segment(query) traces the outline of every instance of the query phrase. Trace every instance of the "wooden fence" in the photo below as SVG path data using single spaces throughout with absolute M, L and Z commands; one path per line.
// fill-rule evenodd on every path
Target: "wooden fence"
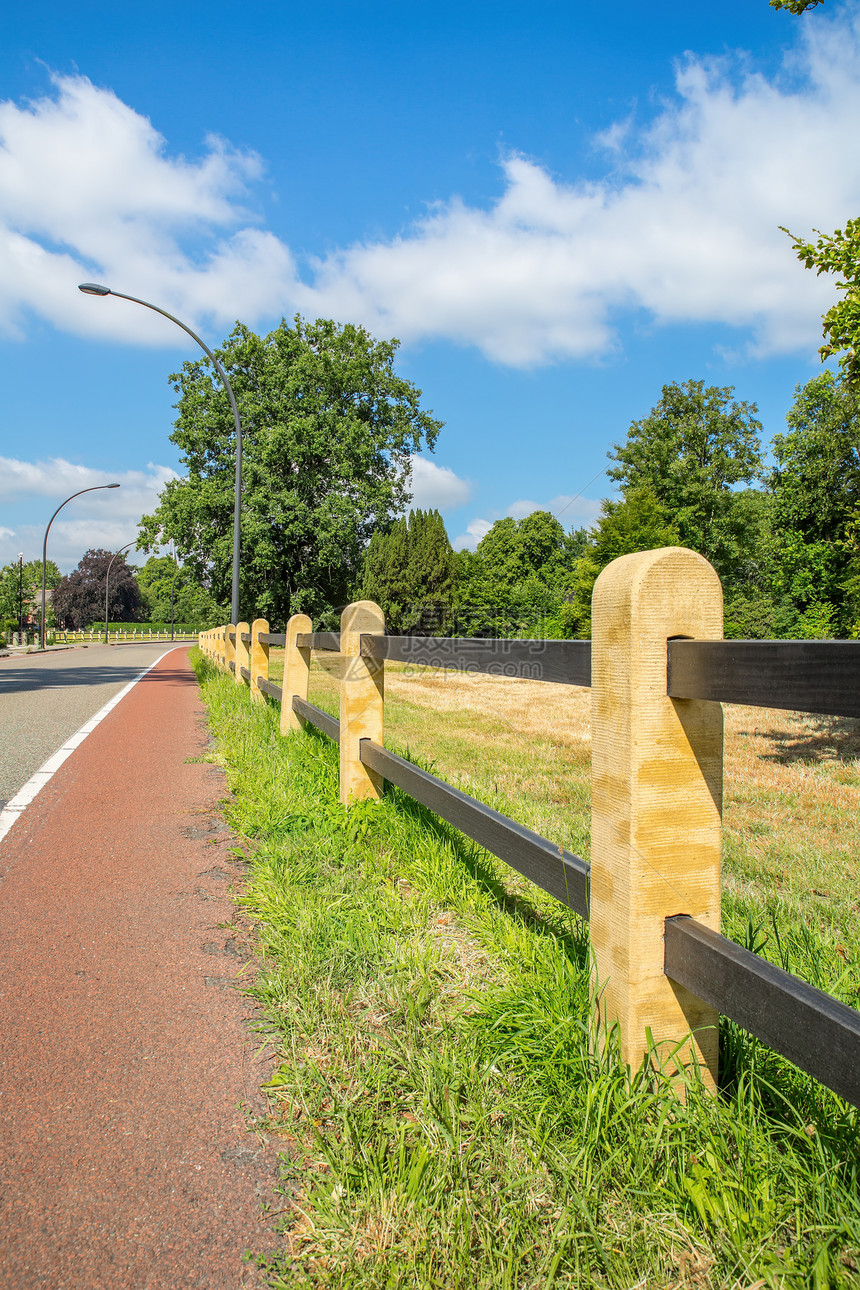
M 723 760 L 722 702 L 860 717 L 860 641 L 722 641 L 722 593 L 717 575 L 705 559 L 686 549 L 669 548 L 622 557 L 603 570 L 594 588 L 592 641 L 547 641 L 385 636 L 383 613 L 371 601 L 352 604 L 343 611 L 340 633 L 313 633 L 309 617 L 295 614 L 283 634 L 271 633 L 266 620 L 224 626 L 200 634 L 201 650 L 261 702 L 266 695 L 280 703 L 283 734 L 310 722 L 340 744 L 340 798 L 345 804 L 381 795 L 385 779 L 404 790 L 590 922 L 594 994 L 600 1035 L 617 1023 L 624 1060 L 635 1069 L 654 1048 L 678 1067 L 695 1064 L 709 1087 L 716 1087 L 718 1016 L 725 1015 L 854 1104 L 860 1106 L 860 1013 L 720 935 L 720 860 Z M 590 864 L 384 748 L 384 667 L 389 660 L 592 688 L 592 848 Z M 307 702 L 311 650 L 341 654 L 340 721 Z M 268 680 L 270 646 L 285 649 L 283 687 Z

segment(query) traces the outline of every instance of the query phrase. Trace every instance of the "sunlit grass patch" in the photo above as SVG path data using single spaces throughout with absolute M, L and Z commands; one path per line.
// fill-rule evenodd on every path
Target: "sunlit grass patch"
M 233 794 L 230 819 L 252 841 L 253 865 L 245 904 L 258 925 L 264 965 L 256 990 L 280 1039 L 281 1055 L 272 1082 L 272 1129 L 290 1150 L 284 1185 L 283 1251 L 268 1264 L 270 1283 L 282 1287 L 646 1287 L 853 1286 L 860 1276 L 860 1164 L 857 1113 L 731 1026 L 723 1034 L 724 1087 L 718 1098 L 705 1097 L 694 1081 L 680 1102 L 652 1071 L 629 1077 L 611 1044 L 602 1055 L 592 1041 L 587 930 L 574 916 L 398 791 L 346 813 L 337 800 L 337 749 L 312 731 L 280 739 L 273 705 L 251 705 L 243 689 L 204 668 L 203 691 Z M 549 837 L 577 837 L 586 855 L 588 802 L 584 735 L 557 737 L 547 712 L 532 717 L 544 730 L 488 741 L 465 702 L 439 715 L 391 672 L 387 740 L 520 819 L 531 813 Z M 829 983 L 837 973 L 803 911 L 784 924 L 758 893 L 759 874 L 744 831 L 731 841 L 740 891 L 727 890 L 727 917 L 737 935 L 814 971 Z M 330 673 L 315 672 L 313 700 L 336 711 L 336 692 Z

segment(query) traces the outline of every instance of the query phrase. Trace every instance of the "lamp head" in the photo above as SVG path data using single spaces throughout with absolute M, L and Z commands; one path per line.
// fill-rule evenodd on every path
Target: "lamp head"
M 110 488 L 118 488 L 122 486 L 118 483 L 112 483 L 103 487 Z
M 97 296 L 105 296 L 112 293 L 110 288 L 99 284 L 87 282 L 79 285 L 79 289 L 82 293 Z

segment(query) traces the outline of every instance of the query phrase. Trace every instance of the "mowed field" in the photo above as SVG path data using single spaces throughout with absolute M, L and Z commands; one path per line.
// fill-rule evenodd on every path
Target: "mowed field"
M 778 961 L 789 951 L 777 943 L 780 929 L 814 939 L 822 976 L 813 982 L 829 989 L 841 981 L 846 999 L 856 1005 L 860 971 L 860 720 L 727 705 L 725 709 L 725 793 L 723 861 L 724 933 L 739 939 L 769 940 L 768 956 Z M 587 859 L 590 851 L 590 690 L 575 687 L 392 664 L 386 666 L 386 745 L 414 757 L 441 777 Z M 313 654 L 310 701 L 337 715 L 338 655 Z M 282 651 L 272 650 L 271 677 L 281 683 Z M 789 961 L 793 970 L 816 977 L 799 962 Z

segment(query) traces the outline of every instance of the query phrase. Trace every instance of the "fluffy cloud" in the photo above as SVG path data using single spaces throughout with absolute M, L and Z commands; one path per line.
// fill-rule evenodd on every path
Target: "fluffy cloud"
M 502 160 L 503 190 L 495 202 L 483 208 L 453 196 L 392 239 L 355 243 L 299 267 L 286 244 L 256 223 L 243 204 L 263 171 L 259 157 L 210 138 L 199 160 L 177 157 L 147 119 L 83 77 L 57 77 L 52 94 L 25 105 L 0 104 L 0 327 L 20 330 L 26 307 L 71 331 L 131 339 L 163 340 L 165 323 L 146 311 L 83 298 L 73 289 L 83 277 L 115 281 L 118 289 L 156 299 L 190 320 L 221 329 L 239 315 L 253 323 L 293 311 L 363 322 L 377 333 L 414 341 L 436 337 L 477 348 L 494 361 L 523 366 L 556 360 L 594 359 L 614 349 L 619 317 L 633 314 L 655 323 L 720 323 L 740 329 L 740 342 L 763 354 L 813 348 L 834 286 L 800 267 L 779 224 L 803 232 L 840 225 L 860 208 L 860 172 L 852 163 L 860 108 L 860 12 L 786 27 L 798 44 L 770 80 L 739 57 L 707 61 L 690 56 L 677 68 L 675 93 L 646 124 L 621 121 L 595 141 L 607 156 L 607 177 L 597 183 L 555 176 L 522 154 Z
M 440 466 L 426 458 L 421 456 L 413 456 L 412 461 L 412 499 L 411 504 L 414 508 L 448 510 L 458 507 L 469 500 L 472 490 L 470 482 L 459 477 L 448 467 Z
M 27 559 L 40 558 L 45 528 L 54 509 L 73 493 L 113 482 L 121 484 L 120 489 L 88 493 L 68 504 L 53 523 L 50 532 L 48 554 L 65 573 L 76 566 L 85 550 L 98 547 L 115 550 L 136 539 L 138 521 L 143 514 L 152 511 L 167 480 L 176 476 L 170 468 L 150 463 L 146 471 L 132 470 L 111 476 L 102 471 L 71 463 L 61 458 L 32 462 L 0 457 L 0 503 L 19 509 L 22 515 L 44 514 L 44 521 L 37 525 L 23 521 L 13 529 L 0 527 L 0 565 L 7 564 L 22 550 Z M 144 559 L 131 552 L 130 559 Z
M 591 527 L 598 517 L 601 507 L 601 502 L 578 495 L 558 495 L 546 503 L 539 504 L 530 500 L 522 499 L 513 502 L 504 513 L 518 521 L 539 510 L 548 511 L 559 519 L 566 529 L 577 527 Z M 468 524 L 464 532 L 456 537 L 452 544 L 456 550 L 474 550 L 496 520 L 502 517 L 497 514 L 491 519 L 477 517 Z
M 756 351 L 769 354 L 816 344 L 820 315 L 833 297 L 833 286 L 800 267 L 779 224 L 800 232 L 841 224 L 860 207 L 860 172 L 848 162 L 856 149 L 856 124 L 860 116 L 860 18 L 798 27 L 800 44 L 775 80 L 737 69 L 729 60 L 701 61 L 691 57 L 676 70 L 676 95 L 643 130 L 628 121 L 599 140 L 614 158 L 615 173 L 601 183 L 563 182 L 523 155 L 504 160 L 505 192 L 490 210 L 478 209 L 455 199 L 433 211 L 403 235 L 388 243 L 356 245 L 317 263 L 313 303 L 322 312 L 362 317 L 378 330 L 410 339 L 437 335 L 476 345 L 490 358 L 513 365 L 601 355 L 614 346 L 613 320 L 620 311 L 642 311 L 657 323 L 717 322 L 751 330 Z
M 82 76 L 54 77 L 54 94 L 20 106 L 8 101 L 0 105 L 0 324 L 11 333 L 19 329 L 24 308 L 34 310 L 60 327 L 76 332 L 138 340 L 163 340 L 167 322 L 131 306 L 112 307 L 82 296 L 74 289 L 85 277 L 103 280 L 130 294 L 151 298 L 186 317 L 224 327 L 240 315 L 254 318 L 280 310 L 295 274 L 288 249 L 271 233 L 256 227 L 240 203 L 248 185 L 261 176 L 262 164 L 256 154 L 239 152 L 217 138 L 208 138 L 203 158 L 194 162 L 168 155 L 166 142 L 146 118 Z

